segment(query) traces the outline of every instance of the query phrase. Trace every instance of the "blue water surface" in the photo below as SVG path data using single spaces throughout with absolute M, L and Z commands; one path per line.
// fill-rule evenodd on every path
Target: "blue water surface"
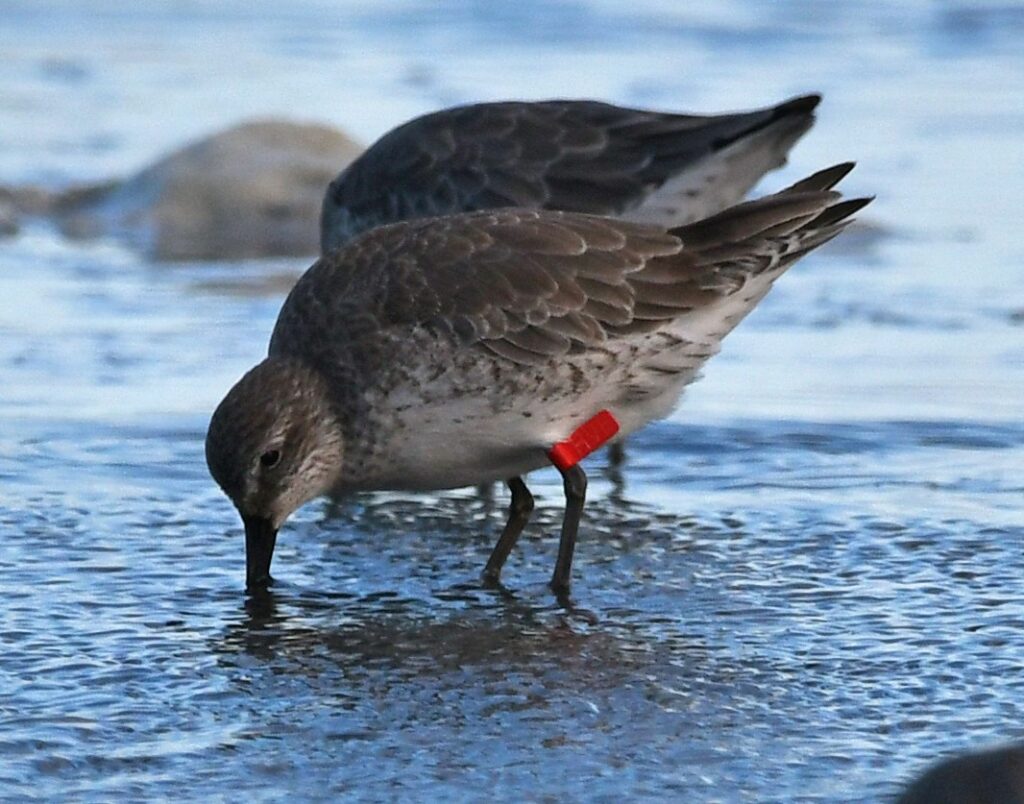
M 60 186 L 129 173 L 180 142 L 255 114 L 330 121 L 367 142 L 408 117 L 443 105 L 489 98 L 575 96 L 701 112 L 759 106 L 810 90 L 825 93 L 817 124 L 766 190 L 836 161 L 859 160 L 848 190 L 878 196 L 855 229 L 796 266 L 732 336 L 674 415 L 631 440 L 623 468 L 592 460 L 590 498 L 576 564 L 576 613 L 560 609 L 544 586 L 554 562 L 562 502 L 557 474 L 537 473 L 538 515 L 506 567 L 506 590 L 483 590 L 477 578 L 502 523 L 505 496 L 468 490 L 437 496 L 378 494 L 307 506 L 280 535 L 272 597 L 245 601 L 240 522 L 206 473 L 201 446 L 209 413 L 232 382 L 262 355 L 285 288 L 308 261 L 151 265 L 113 241 L 69 241 L 40 221 L 0 245 L 0 797 L 8 799 L 376 799 L 517 800 L 855 801 L 883 799 L 938 756 L 1024 736 L 1024 246 L 1019 231 L 1024 182 L 1024 14 L 1015 6 L 968 1 L 879 3 L 636 2 L 396 3 L 91 2 L 11 0 L 0 15 L 0 183 Z

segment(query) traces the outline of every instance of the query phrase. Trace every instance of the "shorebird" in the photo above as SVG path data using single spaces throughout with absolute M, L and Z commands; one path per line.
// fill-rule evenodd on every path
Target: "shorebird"
M 550 209 L 605 215 L 670 228 L 703 219 L 740 201 L 765 173 L 784 164 L 790 147 L 812 126 L 820 95 L 810 94 L 754 111 L 706 116 L 663 113 L 580 100 L 483 103 L 450 108 L 416 118 L 387 133 L 339 174 L 327 189 L 321 213 L 321 251 L 326 253 L 367 229 L 397 221 L 503 207 Z
M 484 571 L 485 578 L 495 583 L 534 505 L 522 475 L 552 462 L 563 476 L 566 506 L 551 587 L 560 597 L 568 594 L 574 548 L 585 497 L 586 476 L 578 460 L 617 431 L 619 438 L 670 412 L 707 358 L 795 260 L 837 235 L 868 199 L 843 200 L 832 188 L 853 166 L 845 163 L 820 172 L 775 195 L 738 205 L 704 220 L 671 230 L 585 214 L 525 209 L 491 210 L 397 223 L 370 230 L 316 262 L 298 281 L 280 310 L 266 358 L 237 381 L 213 414 L 205 443 L 210 473 L 239 510 L 245 527 L 247 586 L 251 591 L 266 587 L 278 529 L 295 509 L 318 496 L 355 490 L 452 488 L 505 480 L 511 491 L 510 516 Z
M 740 201 L 766 172 L 783 165 L 792 146 L 812 127 L 820 95 L 810 94 L 757 110 L 706 116 L 655 112 L 581 100 L 482 103 L 450 108 L 416 118 L 384 135 L 331 182 L 323 200 L 320 231 L 322 253 L 327 253 L 367 229 L 402 220 L 505 207 L 552 209 L 604 215 L 671 228 L 706 218 Z M 621 440 L 611 445 L 609 456 L 614 465 L 625 460 Z

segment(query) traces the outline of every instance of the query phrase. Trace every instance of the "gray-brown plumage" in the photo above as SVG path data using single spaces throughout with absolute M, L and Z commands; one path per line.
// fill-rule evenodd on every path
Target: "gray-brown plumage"
M 765 172 L 784 164 L 788 150 L 811 127 L 820 95 L 808 95 L 768 108 L 748 112 L 710 116 L 670 114 L 620 107 L 592 101 L 502 102 L 455 107 L 417 118 L 385 134 L 331 183 L 324 199 L 321 220 L 321 246 L 324 254 L 366 229 L 398 221 L 470 211 L 508 207 L 561 210 L 611 216 L 669 227 L 705 218 L 741 200 Z
M 625 435 L 672 410 L 682 392 L 724 337 L 754 306 L 791 262 L 836 235 L 867 200 L 842 201 L 831 188 L 853 165 L 841 165 L 822 172 L 781 193 L 735 207 L 703 221 L 670 230 L 575 213 L 508 209 L 405 222 L 373 229 L 315 263 L 293 288 L 277 320 L 267 359 L 242 378 L 214 414 L 206 442 L 211 473 L 237 505 L 246 523 L 249 585 L 266 583 L 274 534 L 293 509 L 319 494 L 355 489 L 439 489 L 507 479 L 514 495 L 510 519 L 486 571 L 495 580 L 533 502 L 519 476 L 547 464 L 547 451 L 601 409 L 612 412 Z M 563 471 L 568 505 L 552 587 L 561 593 L 568 589 L 573 545 L 585 489 L 585 475 L 578 465 Z

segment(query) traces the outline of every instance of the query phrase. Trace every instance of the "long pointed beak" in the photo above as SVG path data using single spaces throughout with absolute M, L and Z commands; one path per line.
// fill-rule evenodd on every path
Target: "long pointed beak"
M 251 592 L 265 590 L 271 582 L 270 569 L 277 533 L 270 520 L 259 517 L 243 517 L 246 541 L 246 591 Z

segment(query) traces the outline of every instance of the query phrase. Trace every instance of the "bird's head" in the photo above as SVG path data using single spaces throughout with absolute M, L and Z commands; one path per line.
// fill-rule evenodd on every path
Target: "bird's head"
M 269 357 L 244 375 L 229 392 L 213 414 L 206 438 L 206 460 L 212 476 L 238 509 L 245 527 L 247 588 L 251 590 L 267 586 L 277 531 L 291 513 L 308 501 L 329 491 L 342 471 L 343 437 L 339 420 L 330 403 L 327 385 L 320 375 L 297 361 Z

